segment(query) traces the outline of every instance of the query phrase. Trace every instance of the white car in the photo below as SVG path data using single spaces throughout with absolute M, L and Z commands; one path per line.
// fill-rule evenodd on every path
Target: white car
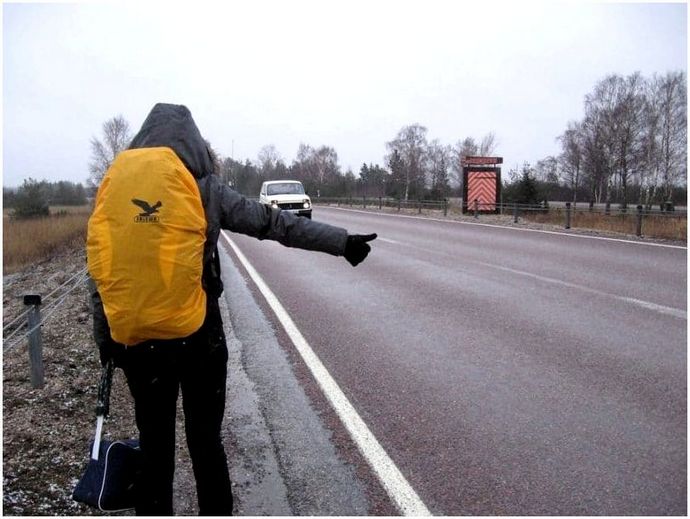
M 267 181 L 262 184 L 260 195 L 260 202 L 267 205 L 284 210 L 289 211 L 300 216 L 304 216 L 311 219 L 312 211 L 312 207 L 310 197 L 306 194 L 303 186 L 301 182 L 292 180 L 278 180 L 274 181 Z

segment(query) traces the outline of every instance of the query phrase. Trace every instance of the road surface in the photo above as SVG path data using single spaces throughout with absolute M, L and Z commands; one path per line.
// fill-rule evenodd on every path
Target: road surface
M 407 482 L 431 513 L 443 515 L 682 515 L 686 514 L 687 368 L 686 249 L 349 210 L 317 207 L 313 219 L 345 227 L 352 233 L 379 233 L 370 257 L 355 269 L 342 258 L 294 249 L 233 234 L 227 234 L 277 298 L 305 340 Z M 226 244 L 230 259 L 249 285 L 309 396 L 316 400 L 320 391 L 285 332 L 231 248 Z M 339 453 L 355 457 L 356 479 L 369 489 L 369 499 L 381 501 L 382 488 L 351 441 L 346 428 L 324 414 Z M 372 504 L 362 513 L 360 494 L 350 514 L 397 513 L 394 502 Z

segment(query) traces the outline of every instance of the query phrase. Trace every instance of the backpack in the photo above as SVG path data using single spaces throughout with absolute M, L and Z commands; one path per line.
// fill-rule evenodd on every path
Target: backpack
M 204 321 L 206 309 L 206 294 L 202 286 L 203 256 L 207 224 L 203 205 L 196 180 L 171 148 L 164 147 L 133 149 L 121 152 L 108 170 L 97 192 L 94 210 L 88 222 L 87 241 L 87 262 L 89 272 L 100 294 L 113 340 L 126 345 L 134 345 L 150 339 L 170 339 L 186 337 L 199 329 Z

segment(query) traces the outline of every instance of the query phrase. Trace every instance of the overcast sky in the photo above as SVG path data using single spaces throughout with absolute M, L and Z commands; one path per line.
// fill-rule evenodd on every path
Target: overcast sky
M 83 182 L 87 179 L 91 136 L 100 137 L 102 122 L 121 113 L 136 132 L 155 102 L 184 103 L 191 111 L 202 133 L 222 156 L 254 160 L 262 147 L 272 143 L 289 165 L 300 143 L 333 146 L 344 173 L 350 167 L 356 175 L 363 162 L 385 164 L 386 144 L 403 126 L 418 123 L 428 128 L 428 137 L 450 145 L 469 135 L 478 139 L 491 130 L 498 139 L 497 154 L 504 157 L 505 168 L 559 153 L 557 138 L 569 120 L 582 119 L 584 97 L 606 74 L 640 72 L 645 76 L 687 69 L 687 9 L 685 4 L 640 3 L 404 1 L 351 0 L 315 1 L 283 0 L 212 3 L 8 4 L 3 5 L 3 185 L 16 187 L 26 178 Z

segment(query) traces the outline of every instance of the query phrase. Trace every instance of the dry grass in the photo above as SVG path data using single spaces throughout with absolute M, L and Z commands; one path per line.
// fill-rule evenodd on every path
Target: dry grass
M 90 211 L 88 205 L 81 208 L 70 208 L 62 214 L 51 207 L 51 212 L 55 216 L 23 220 L 10 218 L 6 216 L 3 219 L 3 268 L 5 274 L 12 273 L 26 266 L 49 258 L 58 251 L 66 247 L 83 246 L 85 242 L 87 224 Z
M 595 212 L 594 213 L 575 211 L 571 218 L 571 227 L 615 232 L 635 235 L 637 227 L 637 215 L 633 213 L 624 215 L 614 214 L 608 216 Z M 642 235 L 649 238 L 667 239 L 681 241 L 687 241 L 687 218 L 683 216 L 673 216 L 645 215 L 642 222 Z M 538 213 L 528 213 L 520 217 L 532 222 L 559 225 L 565 225 L 565 210 L 555 210 L 546 214 Z
M 61 206 L 50 206 L 50 211 L 51 215 L 58 215 L 66 213 L 71 214 L 85 214 L 90 215 L 93 209 L 92 205 L 72 206 Z

